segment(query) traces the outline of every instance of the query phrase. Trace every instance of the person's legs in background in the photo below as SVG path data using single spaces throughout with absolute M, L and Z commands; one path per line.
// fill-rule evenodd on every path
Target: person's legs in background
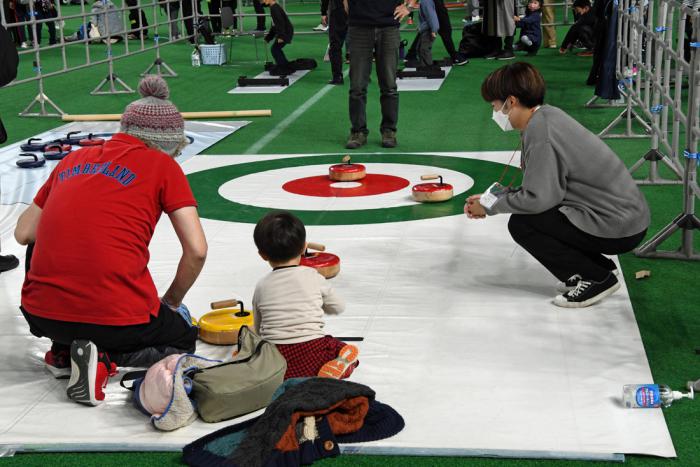
M 433 43 L 435 39 L 432 34 L 429 30 L 421 33 L 419 38 L 417 47 L 418 55 L 418 67 L 429 67 L 433 65 L 432 49 Z
M 347 149 L 355 149 L 365 144 L 368 132 L 366 114 L 367 88 L 371 72 L 375 43 L 375 29 L 367 27 L 349 27 L 348 36 L 351 42 L 350 66 L 349 114 L 351 125 L 351 135 L 346 145 Z
M 399 113 L 399 96 L 396 79 L 398 64 L 398 55 L 400 40 L 400 28 L 390 27 L 376 29 L 376 70 L 380 91 L 380 99 L 382 118 L 380 126 L 382 137 L 382 147 L 391 148 L 397 146 L 396 136 Z
M 329 84 L 343 84 L 343 79 L 342 66 L 343 62 L 342 49 L 347 35 L 348 21 L 347 15 L 343 9 L 336 9 L 329 12 L 328 25 L 329 23 L 329 57 L 331 66 L 332 78 Z
M 262 16 L 256 16 L 256 31 L 265 31 L 266 27 L 265 22 L 266 24 L 265 11 L 263 6 L 259 0 L 253 0 L 253 4 L 254 10 L 257 15 L 264 15 Z
M 542 26 L 543 34 L 543 45 L 547 48 L 557 48 L 557 43 L 556 30 L 554 26 Z M 546 0 L 542 6 L 542 23 L 545 24 L 554 23 L 555 19 L 555 13 L 554 6 L 548 5 L 549 1 Z

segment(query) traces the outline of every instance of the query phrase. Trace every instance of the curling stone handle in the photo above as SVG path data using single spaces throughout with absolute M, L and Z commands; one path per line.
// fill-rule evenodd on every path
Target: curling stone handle
M 346 164 L 350 164 L 351 157 L 349 155 L 346 155 L 342 158 L 342 162 Z
M 420 176 L 421 180 L 434 180 L 439 178 L 440 176 L 437 174 L 428 174 Z
M 313 250 L 316 251 L 325 251 L 325 245 L 317 243 L 316 243 L 311 242 L 307 243 L 307 249 Z
M 210 305 L 211 309 L 214 310 L 225 308 L 237 307 L 241 302 L 239 300 L 233 299 L 228 299 L 230 300 L 225 300 L 214 302 L 213 301 Z

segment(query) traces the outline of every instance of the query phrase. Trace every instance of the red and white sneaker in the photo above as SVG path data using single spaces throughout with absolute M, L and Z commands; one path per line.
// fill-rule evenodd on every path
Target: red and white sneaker
M 110 361 L 106 353 L 99 352 L 95 344 L 87 340 L 77 340 L 72 343 L 70 352 L 71 362 L 71 374 L 67 389 L 67 396 L 76 402 L 88 405 L 97 406 L 104 401 L 105 395 L 103 390 L 107 384 L 109 377 L 117 374 L 116 365 Z
M 317 376 L 329 378 L 340 379 L 350 376 L 349 375 L 348 371 L 354 368 L 357 361 L 359 353 L 359 349 L 355 346 L 349 344 L 342 347 L 335 359 L 325 363 L 319 371 Z
M 56 351 L 50 350 L 45 354 L 44 358 L 46 369 L 57 379 L 66 379 L 70 377 L 71 373 L 70 352 L 67 350 L 62 350 Z

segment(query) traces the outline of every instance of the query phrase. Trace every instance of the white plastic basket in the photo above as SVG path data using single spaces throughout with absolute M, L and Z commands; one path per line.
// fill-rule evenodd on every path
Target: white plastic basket
M 200 44 L 199 47 L 201 58 L 201 63 L 204 65 L 221 65 L 226 63 L 226 53 L 225 44 Z

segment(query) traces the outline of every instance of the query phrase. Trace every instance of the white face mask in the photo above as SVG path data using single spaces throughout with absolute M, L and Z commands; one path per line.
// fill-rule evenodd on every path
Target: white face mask
M 499 111 L 494 109 L 492 114 L 492 118 L 500 128 L 504 131 L 510 131 L 514 130 L 514 129 L 508 117 L 508 114 L 503 113 L 502 111 L 505 106 L 505 102 Z

